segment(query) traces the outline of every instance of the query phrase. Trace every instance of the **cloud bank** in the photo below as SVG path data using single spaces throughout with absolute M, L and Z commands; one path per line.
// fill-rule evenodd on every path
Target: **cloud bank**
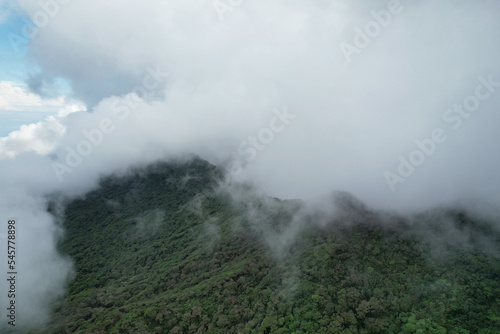
M 125 154 L 128 149 L 148 152 L 159 149 L 170 151 L 193 151 L 212 161 L 243 160 L 246 168 L 241 176 L 255 180 L 266 192 L 287 198 L 316 196 L 334 189 L 350 191 L 369 203 L 396 208 L 401 206 L 420 207 L 450 201 L 465 195 L 483 196 L 493 201 L 498 199 L 498 160 L 493 152 L 496 137 L 495 124 L 498 118 L 500 72 L 496 61 L 500 51 L 493 38 L 500 25 L 495 18 L 500 6 L 490 0 L 476 3 L 446 1 L 436 4 L 429 1 L 326 2 L 316 1 L 286 3 L 242 2 L 222 12 L 215 3 L 191 1 L 169 4 L 149 3 L 103 4 L 91 2 L 60 4 L 58 12 L 33 38 L 29 55 L 39 62 L 44 78 L 63 77 L 71 82 L 76 95 L 94 107 L 93 114 L 79 115 L 67 120 L 68 133 L 60 145 L 78 144 L 84 129 L 89 130 L 98 119 L 116 117 L 111 100 L 134 91 L 139 95 L 146 90 L 138 90 L 151 68 L 163 76 L 151 96 L 141 96 L 144 100 L 131 107 L 126 120 L 115 120 L 116 130 L 103 142 L 102 156 Z M 272 136 L 260 131 L 268 126 L 275 108 L 286 109 L 296 118 L 284 131 Z M 251 161 L 244 153 L 242 144 L 251 135 L 263 140 L 253 145 L 258 154 Z M 41 10 L 36 2 L 24 1 L 23 7 L 35 15 Z M 105 171 L 107 167 L 100 153 L 95 152 L 87 159 L 101 162 Z M 481 84 L 479 100 L 470 99 Z M 437 130 L 438 143 L 428 144 Z M 87 26 L 87 17 L 93 17 L 93 25 Z

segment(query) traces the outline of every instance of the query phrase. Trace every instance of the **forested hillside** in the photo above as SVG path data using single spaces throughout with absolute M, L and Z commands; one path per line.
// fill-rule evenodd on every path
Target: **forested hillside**
M 264 196 L 249 186 L 224 185 L 221 172 L 203 160 L 195 159 L 188 163 L 160 163 L 131 171 L 128 175 L 103 177 L 99 188 L 66 204 L 62 218 L 65 234 L 59 245 L 60 251 L 74 260 L 75 276 L 68 284 L 68 295 L 54 307 L 52 322 L 40 333 L 500 333 L 500 239 L 498 223 L 474 219 L 464 210 L 438 209 L 409 217 L 401 217 L 371 210 L 348 194 L 340 193 L 331 197 L 331 210 L 315 210 L 300 201 L 285 201 Z M 48 208 L 55 215 L 61 215 L 54 201 Z

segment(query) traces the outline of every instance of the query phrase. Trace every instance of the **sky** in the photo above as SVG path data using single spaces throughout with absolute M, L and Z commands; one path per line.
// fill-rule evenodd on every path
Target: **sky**
M 43 311 L 71 271 L 70 261 L 57 254 L 53 243 L 62 232 L 54 220 L 43 211 L 47 193 L 81 194 L 95 186 L 99 176 L 137 164 L 194 153 L 228 170 L 228 174 L 235 182 L 250 182 L 270 196 L 311 200 L 336 191 L 348 191 L 372 207 L 405 212 L 458 203 L 481 203 L 496 208 L 500 199 L 500 159 L 498 155 L 500 108 L 500 43 L 500 3 L 494 0 L 390 1 L 295 0 L 251 1 L 204 0 L 121 2 L 0 0 L 0 145 L 0 220 L 15 217 L 25 223 L 20 231 L 26 245 L 24 270 L 34 273 L 23 288 L 40 301 L 24 313 L 42 321 L 48 317 Z M 37 278 L 52 277 L 51 284 L 35 285 Z M 48 269 L 35 267 L 42 257 Z
M 30 88 L 34 88 L 40 69 L 36 62 L 28 56 L 30 38 L 23 34 L 24 26 L 33 27 L 30 18 L 17 7 L 14 2 L 2 1 L 0 5 L 2 12 L 0 16 L 0 124 L 0 137 L 7 137 L 9 133 L 18 130 L 23 126 L 43 121 L 50 116 L 56 116 L 62 109 L 75 108 L 75 104 L 80 104 L 83 110 L 83 104 L 65 100 L 66 95 L 71 95 L 71 86 L 62 78 L 57 78 L 48 86 L 44 92 L 34 90 L 32 93 Z

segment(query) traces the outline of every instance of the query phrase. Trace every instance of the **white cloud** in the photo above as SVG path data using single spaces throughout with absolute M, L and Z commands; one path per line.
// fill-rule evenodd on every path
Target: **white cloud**
M 128 154 L 122 147 L 135 147 L 143 153 L 151 147 L 164 147 L 201 152 L 206 158 L 221 161 L 237 153 L 237 147 L 248 136 L 256 133 L 268 123 L 272 107 L 286 107 L 297 116 L 297 122 L 263 150 L 248 166 L 247 173 L 270 193 L 286 197 L 310 197 L 339 188 L 351 191 L 370 203 L 383 206 L 427 206 L 439 200 L 446 202 L 467 191 L 464 173 L 476 179 L 474 188 L 486 197 L 499 197 L 491 187 L 499 161 L 491 151 L 496 138 L 495 124 L 498 119 L 498 93 L 480 105 L 480 110 L 467 120 L 459 132 L 446 129 L 450 139 L 392 194 L 383 175 L 398 168 L 398 156 L 412 153 L 415 140 L 429 136 L 434 128 L 449 126 L 442 119 L 445 110 L 460 102 L 474 90 L 479 76 L 500 78 L 498 60 L 500 50 L 491 33 L 500 29 L 496 14 L 500 13 L 500 5 L 485 0 L 471 5 L 465 1 L 401 1 L 402 10 L 356 55 L 348 65 L 340 47 L 341 42 L 354 43 L 358 28 L 366 30 L 367 24 L 375 21 L 374 14 L 387 9 L 388 1 L 339 1 L 334 5 L 318 0 L 305 1 L 245 2 L 226 13 L 222 23 L 210 2 L 201 4 L 197 1 L 136 3 L 132 1 L 124 3 L 72 2 L 59 8 L 57 13 L 32 41 L 30 56 L 38 60 L 46 78 L 63 77 L 70 81 L 76 95 L 94 105 L 112 95 L 124 95 L 142 82 L 146 66 L 158 67 L 171 74 L 156 97 L 164 100 L 154 105 L 143 103 L 131 111 L 132 124 L 117 121 L 117 129 L 96 152 L 107 150 L 103 155 Z M 101 103 L 90 116 L 84 114 L 67 120 L 68 131 L 59 147 L 71 143 L 75 146 L 82 138 L 82 131 L 92 125 L 97 114 L 109 115 Z M 31 15 L 41 10 L 36 1 L 21 2 Z M 90 28 L 85 17 L 96 17 Z M 88 159 L 104 159 L 97 152 Z M 103 18 L 95 13 L 113 13 Z M 281 170 L 280 165 L 295 166 Z M 135 141 L 128 143 L 132 133 Z
M 23 120 L 28 123 L 23 125 L 17 130 L 10 132 L 7 137 L 0 138 L 0 159 L 12 158 L 22 153 L 33 151 L 41 155 L 48 154 L 55 146 L 66 131 L 60 120 L 71 113 L 86 110 L 82 103 L 70 102 L 63 96 L 53 99 L 43 99 L 39 96 L 28 91 L 21 84 L 5 81 L 0 81 L 0 111 L 2 109 L 3 125 L 9 124 L 14 118 Z M 42 117 L 43 121 L 36 121 Z M 36 117 L 39 112 L 40 116 Z
M 22 126 L 19 130 L 11 132 L 8 136 L 0 139 L 0 159 L 12 158 L 22 153 L 33 151 L 40 155 L 45 155 L 51 152 L 54 147 L 56 142 L 64 135 L 65 129 L 56 117 L 49 117 L 46 121 Z
M 39 96 L 28 91 L 23 84 L 7 81 L 0 81 L 0 110 L 17 111 L 35 111 L 52 112 L 56 113 L 68 107 L 68 103 L 63 96 L 53 99 L 44 99 Z
M 297 121 L 258 155 L 247 168 L 247 172 L 269 192 L 284 197 L 311 197 L 338 188 L 350 191 L 372 204 L 391 207 L 431 205 L 437 201 L 448 201 L 465 192 L 462 168 L 467 165 L 477 180 L 475 187 L 487 197 L 498 195 L 491 192 L 490 179 L 495 177 L 490 169 L 488 177 L 480 166 L 498 166 L 499 160 L 473 146 L 495 137 L 498 99 L 495 95 L 458 131 L 449 132 L 450 139 L 392 194 L 384 178 L 384 171 L 398 168 L 398 155 L 408 155 L 414 148 L 414 141 L 428 136 L 434 128 L 447 126 L 442 119 L 444 111 L 455 103 L 460 103 L 477 86 L 477 77 L 492 75 L 500 80 L 498 61 L 500 50 L 491 31 L 500 30 L 500 26 L 493 13 L 498 13 L 500 6 L 491 2 L 480 2 L 471 7 L 466 1 L 444 1 L 437 4 L 430 1 L 400 2 L 403 9 L 348 65 L 339 45 L 343 42 L 353 43 L 357 29 L 374 20 L 372 13 L 387 9 L 388 1 L 369 2 L 361 0 L 334 6 L 318 1 L 245 2 L 226 14 L 226 19 L 221 23 L 212 6 L 193 1 L 141 4 L 133 2 L 105 4 L 106 12 L 113 13 L 89 27 L 83 17 L 94 15 L 102 5 L 92 1 L 73 3 L 65 7 L 33 41 L 31 55 L 39 60 L 46 76 L 68 77 L 79 97 L 97 102 L 108 96 L 128 92 L 142 81 L 147 65 L 160 67 L 171 74 L 166 81 L 165 100 L 153 106 L 144 104 L 131 111 L 130 123 L 117 124 L 117 129 L 100 150 L 111 155 L 126 154 L 122 147 L 136 147 L 140 151 L 159 146 L 195 151 L 212 160 L 228 158 L 229 153 L 236 154 L 239 143 L 268 124 L 272 107 L 286 107 L 297 116 Z M 88 115 L 69 127 L 67 140 L 77 144 L 86 121 L 96 117 Z M 101 106 L 94 113 L 110 113 Z M 105 159 L 95 152 L 91 159 Z M 131 133 L 135 138 L 132 144 L 127 139 Z M 464 140 L 469 142 L 468 146 L 459 145 Z

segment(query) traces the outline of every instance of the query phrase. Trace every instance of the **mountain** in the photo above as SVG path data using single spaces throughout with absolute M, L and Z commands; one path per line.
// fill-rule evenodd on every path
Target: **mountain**
M 500 235 L 497 223 L 474 218 L 464 210 L 443 208 L 406 216 L 373 210 L 348 193 L 338 192 L 318 205 L 269 197 L 248 185 L 226 183 L 223 173 L 208 162 L 196 158 L 187 162 L 162 162 L 133 169 L 124 175 L 114 175 L 103 178 L 98 188 L 79 198 L 64 201 L 62 211 L 60 197 L 52 199 L 47 209 L 63 224 L 65 234 L 58 246 L 61 253 L 74 260 L 75 276 L 68 282 L 67 295 L 54 306 L 52 321 L 37 333 L 500 333 Z

